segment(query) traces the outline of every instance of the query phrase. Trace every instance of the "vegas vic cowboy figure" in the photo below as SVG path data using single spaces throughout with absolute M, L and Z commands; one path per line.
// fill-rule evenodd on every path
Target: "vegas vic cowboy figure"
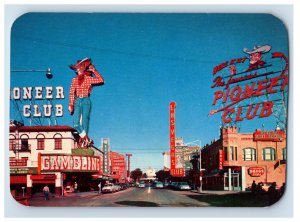
M 91 59 L 85 58 L 86 59 L 78 60 L 75 65 L 69 65 L 70 68 L 76 72 L 77 76 L 72 79 L 69 95 L 69 111 L 72 116 L 73 114 L 73 126 L 78 132 L 80 137 L 79 144 L 80 147 L 84 147 L 86 148 L 93 144 L 93 142 L 88 136 L 91 105 L 90 95 L 93 87 L 94 86 L 104 85 L 104 80 L 100 74 L 92 63 Z

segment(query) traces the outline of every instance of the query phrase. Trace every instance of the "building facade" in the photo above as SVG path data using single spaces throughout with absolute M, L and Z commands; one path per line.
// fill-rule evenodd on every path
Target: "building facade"
M 201 160 L 203 172 L 203 176 L 202 185 L 203 189 L 234 190 L 245 190 L 250 187 L 253 181 L 257 183 L 261 182 L 266 186 L 275 181 L 279 187 L 286 181 L 286 159 L 287 155 L 286 144 L 286 133 L 278 129 L 271 131 L 265 131 L 257 130 L 252 133 L 239 133 L 237 127 L 227 127 L 221 129 L 220 138 L 211 142 L 211 144 L 204 146 L 201 151 Z
M 78 191 L 87 191 L 97 189 L 99 182 L 104 183 L 112 179 L 112 175 L 103 173 L 104 160 L 102 151 L 95 147 L 87 149 L 78 148 L 78 135 L 74 129 L 68 126 L 24 126 L 10 125 L 9 144 L 10 185 L 10 189 L 14 196 L 24 193 L 29 196 L 35 193 L 42 191 L 43 186 L 48 185 L 51 193 L 62 195 L 70 190 L 76 182 L 78 185 Z M 125 156 L 111 151 L 113 157 L 108 167 L 117 173 L 118 180 L 124 180 L 126 173 L 126 169 Z

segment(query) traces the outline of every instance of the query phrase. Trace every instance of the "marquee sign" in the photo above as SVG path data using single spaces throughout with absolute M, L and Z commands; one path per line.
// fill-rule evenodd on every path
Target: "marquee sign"
M 100 159 L 99 157 L 91 156 L 78 156 L 74 155 L 54 154 L 40 154 L 38 158 L 39 165 L 38 167 L 40 172 L 55 172 L 70 171 L 74 172 L 76 171 L 81 172 L 85 171 L 86 172 L 99 172 L 101 168 L 100 167 Z
M 11 89 L 11 93 L 10 98 L 13 101 L 22 101 L 23 107 L 20 108 L 24 117 L 29 118 L 33 117 L 34 118 L 49 117 L 54 116 L 59 117 L 63 116 L 63 104 L 52 104 L 52 100 L 61 100 L 65 98 L 64 93 L 64 88 L 61 86 L 52 87 L 54 86 L 37 86 L 33 87 L 31 86 L 29 87 L 15 87 Z M 37 101 L 45 101 L 48 103 L 38 104 L 37 105 Z M 32 104 L 32 101 L 35 101 L 35 104 Z
M 249 59 L 246 57 L 242 57 L 229 60 L 214 67 L 212 74 L 214 77 L 211 88 L 216 89 L 212 103 L 213 106 L 219 106 L 219 108 L 210 111 L 209 116 L 219 112 L 223 112 L 222 117 L 222 121 L 226 123 L 242 121 L 246 119 L 250 120 L 256 117 L 263 118 L 268 117 L 273 113 L 274 103 L 278 101 L 269 97 L 276 94 L 283 93 L 288 84 L 288 60 L 284 54 L 280 52 L 273 52 L 269 64 L 262 60 L 262 55 L 268 52 L 272 47 L 268 45 L 256 47 L 252 52 L 246 49 L 243 50 L 251 57 Z M 279 70 L 277 65 L 273 65 L 279 62 L 283 69 Z M 259 56 L 253 63 L 254 56 Z M 247 68 L 247 61 L 249 60 L 249 65 Z M 255 98 L 258 102 L 252 102 Z M 264 99 L 259 100 L 262 96 Z M 227 70 L 229 70 L 226 76 Z

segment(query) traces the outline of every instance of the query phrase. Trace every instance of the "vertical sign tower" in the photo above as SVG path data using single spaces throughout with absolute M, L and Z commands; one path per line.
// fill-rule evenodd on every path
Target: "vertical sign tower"
M 173 176 L 181 177 L 184 176 L 184 168 L 177 168 L 176 165 L 177 161 L 176 160 L 176 144 L 175 139 L 176 141 L 175 119 L 175 115 L 176 101 L 175 103 L 174 101 L 170 103 L 170 174 Z
M 103 173 L 107 175 L 110 174 L 110 167 L 109 163 L 110 159 L 109 156 L 110 152 L 109 139 L 107 138 L 103 138 L 102 141 L 103 160 Z

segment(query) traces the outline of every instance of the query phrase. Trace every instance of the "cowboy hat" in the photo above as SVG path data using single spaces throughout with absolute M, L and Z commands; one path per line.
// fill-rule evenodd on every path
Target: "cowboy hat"
M 75 71 L 79 68 L 83 68 L 86 71 L 91 64 L 92 62 L 90 58 L 85 58 L 81 60 L 77 60 L 77 63 L 73 65 L 72 64 L 68 66 L 73 70 Z
M 246 53 L 249 54 L 258 53 L 256 52 L 262 53 L 266 53 L 270 51 L 271 50 L 271 46 L 269 45 L 264 45 L 262 46 L 254 46 L 254 48 L 251 52 L 249 49 L 245 48 L 242 50 Z

